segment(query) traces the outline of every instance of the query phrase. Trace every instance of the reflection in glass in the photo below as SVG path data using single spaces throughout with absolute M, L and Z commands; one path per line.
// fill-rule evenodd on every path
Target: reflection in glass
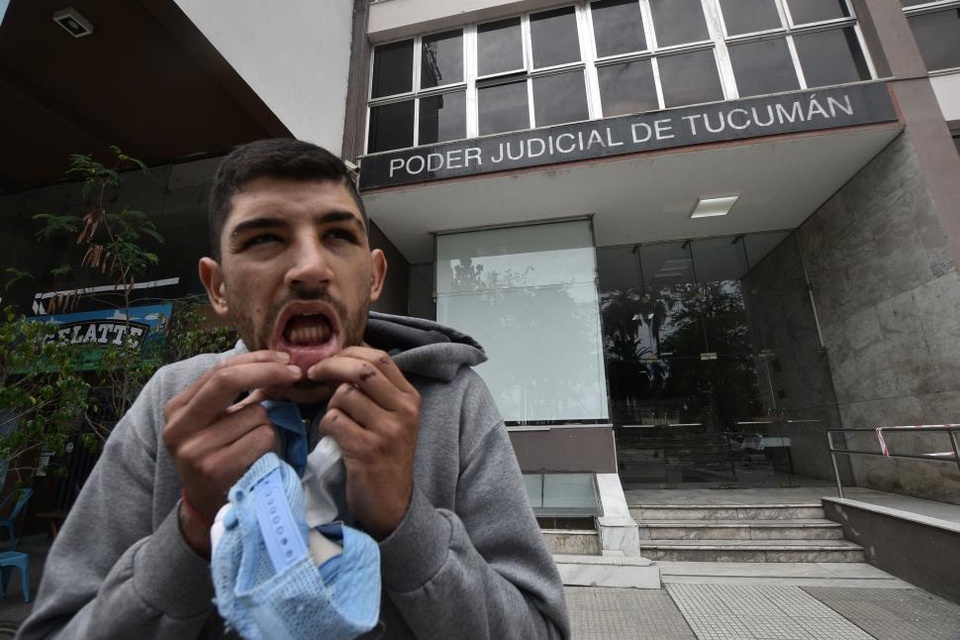
M 575 12 L 573 7 L 565 8 L 531 15 L 530 20 L 531 39 L 534 68 L 541 68 L 579 61 L 581 59 Z
M 735 45 L 730 45 L 728 48 L 740 97 L 744 97 L 768 94 L 798 89 L 799 83 L 785 39 L 775 39 Z
M 412 91 L 413 53 L 413 40 L 406 40 L 400 42 L 378 46 L 374 52 L 373 86 L 371 96 L 375 98 L 383 97 Z
M 474 336 L 485 348 L 490 360 L 476 368 L 492 392 L 506 421 L 535 422 L 559 420 L 603 420 L 607 418 L 606 391 L 603 375 L 595 260 L 589 224 L 585 221 L 572 222 L 438 236 L 437 241 L 437 319 Z
M 582 69 L 576 71 L 553 74 L 534 78 L 533 83 L 534 102 L 536 126 L 540 127 L 585 120 L 589 117 L 584 76 Z
M 598 56 L 602 57 L 645 50 L 647 48 L 639 4 L 634 0 L 605 0 L 590 4 Z
M 659 48 L 707 40 L 709 36 L 700 0 L 650 0 L 650 6 L 653 16 L 654 28 Z
M 664 100 L 664 106 L 668 108 L 677 106 L 722 100 L 724 98 L 713 49 L 662 57 L 657 60 L 659 68 Z
M 628 63 L 599 67 L 597 70 L 604 117 L 609 117 L 655 110 L 659 108 L 651 60 L 636 60 Z
M 370 108 L 370 120 L 368 150 L 371 153 L 413 146 L 414 100 L 378 106 Z
M 845 0 L 787 0 L 788 7 L 794 24 L 804 24 L 834 19 L 849 17 L 850 13 Z
M 870 73 L 853 29 L 845 28 L 805 34 L 794 36 L 794 41 L 800 62 L 808 87 L 826 86 L 870 79 Z
M 945 11 L 909 16 L 908 20 L 927 68 L 930 71 L 960 67 L 960 14 L 955 8 Z
M 419 128 L 418 144 L 422 145 L 453 140 L 461 139 L 466 137 L 466 103 L 464 90 L 420 99 Z
M 477 57 L 478 75 L 482 76 L 516 70 L 525 68 L 519 18 L 515 18 L 477 26 Z
M 526 79 L 521 81 L 480 88 L 477 92 L 479 128 L 480 135 L 485 135 L 530 128 L 527 87 Z
M 774 0 L 719 0 L 727 33 L 730 36 L 781 28 L 781 21 Z
M 427 88 L 449 84 L 463 82 L 463 53 L 462 30 L 456 30 L 448 32 L 423 37 L 422 42 L 421 69 L 421 88 Z

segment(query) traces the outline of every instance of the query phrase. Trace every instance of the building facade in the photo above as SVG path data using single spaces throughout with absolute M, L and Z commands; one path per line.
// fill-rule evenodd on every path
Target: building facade
M 195 148 L 199 134 L 175 137 L 183 147 L 153 155 L 144 126 L 130 130 L 131 151 L 156 167 L 150 180 L 133 177 L 125 192 L 175 240 L 163 249 L 157 298 L 199 292 L 193 265 L 205 248 L 204 196 L 218 158 L 238 141 L 285 134 L 321 143 L 356 164 L 375 239 L 390 261 L 388 291 L 379 309 L 440 320 L 476 336 L 492 358 L 478 369 L 498 399 L 541 513 L 569 514 L 590 501 L 592 473 L 618 473 L 623 487 L 780 486 L 834 480 L 960 504 L 960 474 L 955 464 L 855 456 L 830 459 L 829 429 L 870 429 L 835 437 L 849 448 L 878 451 L 876 426 L 960 423 L 960 160 L 952 130 L 960 127 L 960 2 L 898 0 L 603 0 L 589 1 L 399 0 L 284 3 L 282 9 L 247 0 L 222 7 L 192 0 L 128 3 L 161 24 L 239 105 L 245 126 Z M 73 186 L 13 183 L 0 199 L 3 216 L 19 221 L 2 232 L 7 254 L 25 269 L 48 271 L 57 254 L 26 249 L 30 214 L 80 205 Z M 891 451 L 920 454 L 952 450 L 945 434 L 887 434 Z M 0 30 L 0 48 L 28 18 L 23 0 L 12 0 Z M 27 301 L 52 282 L 8 294 Z M 90 21 L 109 33 L 110 11 Z

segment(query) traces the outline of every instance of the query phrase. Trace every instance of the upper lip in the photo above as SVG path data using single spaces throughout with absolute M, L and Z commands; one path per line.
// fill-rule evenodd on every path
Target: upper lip
M 284 334 L 286 326 L 290 319 L 296 316 L 307 315 L 322 315 L 330 325 L 332 334 L 337 334 L 339 330 L 336 313 L 329 304 L 315 300 L 290 302 L 284 307 L 277 319 L 272 342 L 273 346 L 280 344 L 284 341 Z

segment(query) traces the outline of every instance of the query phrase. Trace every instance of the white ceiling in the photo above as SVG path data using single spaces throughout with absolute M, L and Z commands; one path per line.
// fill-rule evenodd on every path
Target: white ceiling
M 433 234 L 455 230 L 520 224 L 535 221 L 593 215 L 597 247 L 721 236 L 796 228 L 894 138 L 903 127 L 896 123 L 775 137 L 580 162 L 368 191 L 363 194 L 368 214 L 410 263 L 433 261 Z M 727 216 L 693 219 L 689 217 L 699 197 L 737 195 L 741 197 Z

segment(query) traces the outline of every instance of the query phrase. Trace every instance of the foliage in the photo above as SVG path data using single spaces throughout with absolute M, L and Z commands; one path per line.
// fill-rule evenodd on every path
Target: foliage
M 173 307 L 173 321 L 168 338 L 166 352 L 164 356 L 164 362 L 175 362 L 202 353 L 217 353 L 232 348 L 238 339 L 238 335 L 234 329 L 222 325 L 212 326 L 201 310 L 206 300 L 196 298 L 179 301 Z
M 83 278 L 84 272 L 97 278 L 108 278 L 120 287 L 124 295 L 124 305 L 129 307 L 130 296 L 137 279 L 160 261 L 157 254 L 148 250 L 145 243 L 149 240 L 162 243 L 163 239 L 153 222 L 146 213 L 125 207 L 115 210 L 107 207 L 114 201 L 121 186 L 123 169 L 138 167 L 146 174 L 148 169 L 142 162 L 125 154 L 118 147 L 110 146 L 115 158 L 112 166 L 108 166 L 87 155 L 73 153 L 67 174 L 82 178 L 81 188 L 85 204 L 85 211 L 61 214 L 41 213 L 33 217 L 43 225 L 37 237 L 45 242 L 61 234 L 74 237 L 77 250 L 67 255 L 62 265 L 51 271 L 57 277 Z M 52 314 L 69 308 L 76 302 L 76 295 L 52 299 L 48 304 L 48 309 Z
M 0 457 L 11 465 L 8 470 L 20 481 L 32 474 L 37 454 L 48 451 L 62 454 L 67 443 L 81 431 L 83 416 L 89 405 L 89 386 L 72 366 L 74 355 L 73 345 L 54 339 L 55 326 L 31 321 L 16 314 L 12 308 L 6 307 L 0 313 L 0 435 Z M 84 444 L 93 445 L 88 433 Z

